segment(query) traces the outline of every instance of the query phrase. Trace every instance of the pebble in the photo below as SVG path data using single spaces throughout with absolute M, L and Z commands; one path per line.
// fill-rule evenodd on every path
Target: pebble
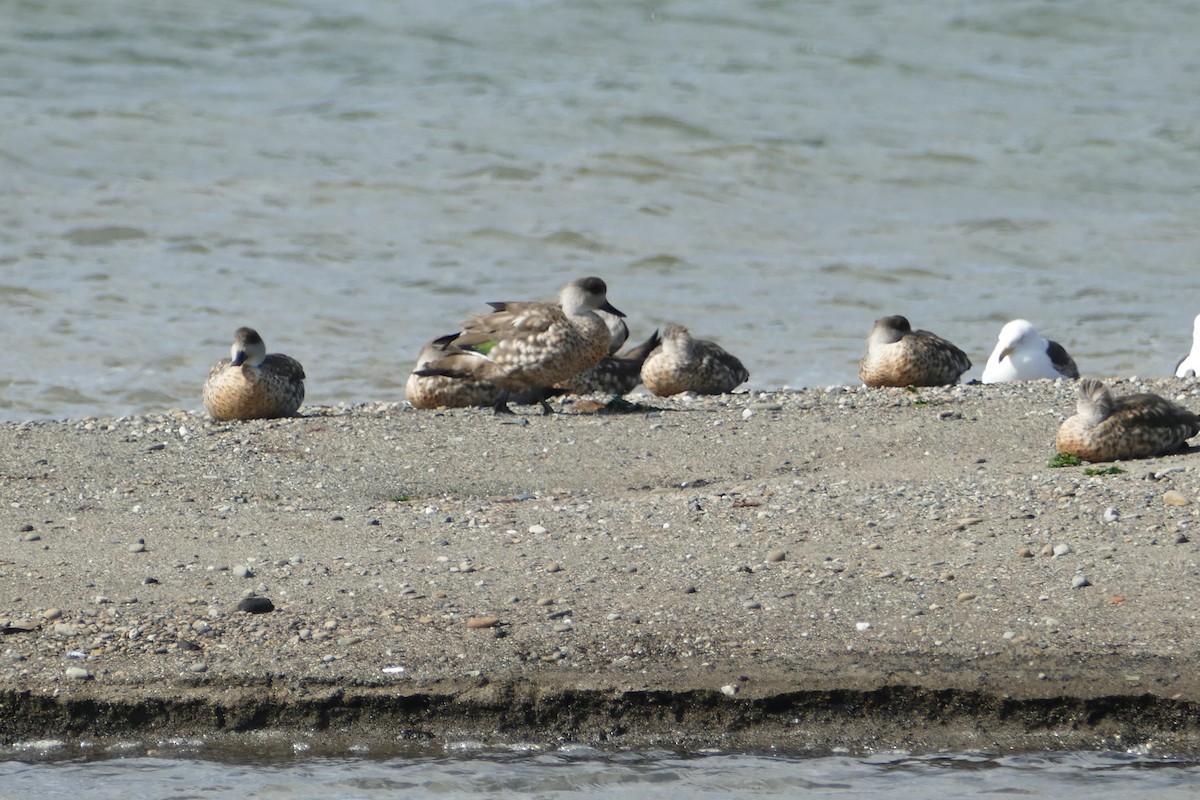
M 1052 549 L 1052 555 L 1055 557 L 1065 556 L 1073 552 L 1073 548 L 1069 544 L 1063 543 L 1058 543 Z
M 855 628 L 860 632 L 865 632 L 871 629 L 871 623 L 867 622 L 857 622 Z
M 956 602 L 968 602 L 976 598 L 975 594 L 971 592 L 964 591 L 956 595 Z
M 769 563 L 776 563 L 786 561 L 786 552 L 779 549 L 775 549 L 768 552 L 766 556 L 766 561 Z
M 1107 523 L 1114 523 L 1120 520 L 1120 512 L 1114 507 L 1109 507 L 1104 511 L 1103 520 Z
M 89 670 L 85 668 L 74 666 L 67 668 L 65 672 L 67 677 L 79 680 L 87 680 L 93 677 Z
M 56 608 L 51 608 L 42 612 L 42 617 L 46 620 L 53 620 L 61 618 L 62 614 L 61 610 Z
M 36 533 L 26 533 L 21 536 L 21 541 L 26 542 L 35 542 L 41 540 L 41 536 Z
M 231 569 L 234 576 L 240 578 L 247 578 L 254 577 L 254 572 L 248 565 L 237 565 Z
M 562 570 L 561 565 L 557 562 L 550 562 L 545 566 L 545 571 L 549 573 L 556 573 Z
M 1172 489 L 1165 492 L 1162 497 L 1164 504 L 1169 506 L 1182 507 L 1190 504 L 1190 501 L 1182 492 Z
M 751 600 L 747 600 L 742 603 L 744 609 L 750 610 L 761 609 L 761 603 L 757 601 Z
M 552 628 L 553 632 L 560 633 L 572 631 L 573 627 L 572 624 L 568 622 L 561 622 L 553 624 Z
M 208 669 L 208 665 L 204 662 L 195 662 L 188 666 L 189 672 L 198 673 L 205 673 Z
M 1076 574 L 1072 580 L 1072 588 L 1077 589 L 1092 585 L 1090 580 L 1085 576 L 1081 574 Z
M 466 625 L 467 629 L 484 629 L 496 627 L 501 621 L 499 618 L 491 616 L 484 616 L 480 617 L 472 617 L 467 620 Z
M 729 697 L 733 697 L 739 692 L 739 687 L 735 684 L 726 684 L 721 687 L 720 690 L 723 694 Z
M 266 597 L 250 596 L 242 599 L 237 605 L 238 610 L 252 614 L 259 614 L 272 612 L 275 608 L 272 601 Z
M 544 526 L 539 524 L 535 524 L 528 527 L 528 533 L 535 535 L 542 535 L 546 534 L 549 530 Z
M 128 550 L 131 553 L 137 553 L 146 552 L 146 547 L 144 542 L 139 541 L 129 545 Z

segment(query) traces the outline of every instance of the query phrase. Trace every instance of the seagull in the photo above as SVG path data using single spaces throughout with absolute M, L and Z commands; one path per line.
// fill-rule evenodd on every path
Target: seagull
M 963 351 L 948 341 L 930 332 L 922 330 L 913 331 L 908 319 L 896 314 L 876 320 L 868 337 L 868 352 L 859 363 L 859 376 L 868 387 L 940 386 L 956 383 L 964 372 L 971 367 L 971 361 Z
M 1193 341 L 1190 353 L 1177 364 L 1174 375 L 1181 378 L 1196 377 L 1200 374 L 1200 314 L 1194 318 L 1193 329 Z
M 221 360 L 212 368 L 203 388 L 203 402 L 209 413 L 219 421 L 284 417 L 293 416 L 303 401 L 305 392 L 304 381 L 305 375 L 302 365 L 295 359 L 283 354 L 267 354 L 265 342 L 253 328 L 241 327 L 235 332 L 230 358 Z
M 664 329 L 661 343 L 646 359 L 641 368 L 641 380 L 653 394 L 664 397 L 690 391 L 699 394 L 719 394 L 730 392 L 750 377 L 742 362 L 712 341 L 693 338 L 686 327 L 672 323 Z
M 1101 381 L 1089 378 L 1081 380 L 1078 386 L 1077 413 L 1063 422 L 1056 435 L 1055 444 L 1059 452 L 1092 462 L 1157 456 L 1181 449 L 1187 440 L 1200 432 L 1200 417 L 1186 408 L 1152 393 L 1146 393 L 1115 397 Z
M 996 347 L 989 358 L 981 377 L 982 383 L 987 384 L 1048 378 L 1053 379 L 1064 377 L 1074 379 L 1079 378 L 1079 372 L 1072 358 L 1059 343 L 1044 339 L 1029 321 L 1021 319 L 1009 321 L 1001 330 Z

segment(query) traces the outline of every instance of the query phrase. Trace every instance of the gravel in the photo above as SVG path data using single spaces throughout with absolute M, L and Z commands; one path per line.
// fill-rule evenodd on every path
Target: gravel
M 1011 745 L 1108 741 L 1114 731 L 1189 747 L 1200 723 L 1178 705 L 1200 702 L 1200 686 L 1185 660 L 1200 649 L 1193 602 L 1200 553 L 1188 537 L 1196 523 L 1200 478 L 1194 453 L 1122 463 L 1120 473 L 1087 475 L 1084 467 L 1048 468 L 1056 426 L 1074 410 L 1074 385 L 1046 382 L 907 390 L 842 387 L 704 398 L 638 398 L 646 407 L 634 413 L 578 413 L 571 402 L 517 426 L 481 410 L 417 411 L 400 404 L 304 409 L 306 417 L 224 424 L 178 409 L 158 416 L 13 423 L 0 427 L 6 549 L 0 560 L 0 712 L 14 718 L 7 742 L 68 717 L 46 719 L 31 698 L 90 697 L 131 706 L 222 690 L 295 711 L 318 689 L 423 693 L 452 704 L 421 722 L 440 736 L 459 722 L 453 703 L 504 710 L 482 738 L 570 737 L 611 744 L 647 741 L 938 746 L 976 740 Z M 950 691 L 972 715 L 953 726 L 878 702 L 882 690 L 912 692 L 905 709 Z M 1151 390 L 1200 410 L 1197 383 L 1162 381 L 1109 381 L 1116 394 Z M 1042 731 L 1002 704 L 1050 700 L 1067 710 Z M 573 703 L 575 728 L 551 714 L 528 714 L 529 693 Z M 658 718 L 630 701 L 630 692 L 659 692 L 685 710 Z M 874 697 L 856 726 L 827 704 L 848 692 Z M 764 709 L 796 709 L 816 699 L 828 703 L 790 726 Z M 1159 699 L 1121 715 L 1113 700 L 1132 693 Z M 204 726 L 161 710 L 162 726 Z M 254 724 L 282 724 L 283 712 L 256 716 Z M 1105 698 L 1107 715 L 1083 707 Z

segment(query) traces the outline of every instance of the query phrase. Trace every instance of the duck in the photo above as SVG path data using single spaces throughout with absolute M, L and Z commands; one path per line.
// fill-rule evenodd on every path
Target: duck
M 641 380 L 649 391 L 658 396 L 665 397 L 689 391 L 698 394 L 720 394 L 729 392 L 749 379 L 749 373 L 740 360 L 712 341 L 694 338 L 686 326 L 672 323 L 663 328 L 661 342 L 647 358 L 641 368 Z
M 417 409 L 456 408 L 494 405 L 504 392 L 497 384 L 475 378 L 477 353 L 454 347 L 453 341 L 457 334 L 450 334 L 429 341 L 422 346 L 415 367 L 406 381 L 406 400 Z
M 971 361 L 963 351 L 945 339 L 925 330 L 913 330 L 908 319 L 900 314 L 876 319 L 868 336 L 868 351 L 859 363 L 859 376 L 868 387 L 942 386 L 957 383 L 963 373 L 971 368 Z
M 1115 397 L 1102 381 L 1086 377 L 1079 382 L 1077 390 L 1077 413 L 1064 421 L 1057 432 L 1055 444 L 1059 452 L 1091 462 L 1150 457 L 1167 454 L 1181 449 L 1188 440 L 1200 432 L 1200 417 L 1185 407 L 1152 393 L 1144 393 Z
M 557 302 L 531 301 L 490 302 L 493 311 L 465 319 L 460 332 L 444 338 L 447 352 L 454 357 L 457 374 L 497 385 L 503 393 L 536 390 L 564 381 L 593 366 L 608 354 L 614 337 L 608 325 L 596 312 L 604 311 L 616 317 L 625 317 L 607 298 L 607 284 L 599 277 L 586 277 L 571 281 L 559 290 Z M 432 375 L 448 366 L 440 360 L 435 360 L 416 372 Z M 496 411 L 507 410 L 507 397 L 501 396 L 495 405 Z M 464 354 L 470 359 L 457 358 Z
M 574 395 L 607 394 L 618 396 L 629 394 L 641 381 L 641 370 L 648 356 L 662 341 L 656 329 L 647 339 L 618 353 L 605 356 L 595 365 L 556 385 L 554 389 L 562 393 Z
M 235 331 L 230 358 L 223 359 L 213 366 L 203 388 L 203 403 L 211 416 L 220 421 L 286 417 L 294 415 L 302 404 L 305 393 L 305 372 L 299 361 L 287 355 L 276 353 L 268 354 L 264 340 L 254 328 L 240 327 Z

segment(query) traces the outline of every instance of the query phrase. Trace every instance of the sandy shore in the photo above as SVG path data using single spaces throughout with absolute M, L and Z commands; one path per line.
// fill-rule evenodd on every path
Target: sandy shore
M 304 409 L 306 417 L 221 425 L 189 411 L 151 417 L 22 423 L 0 426 L 5 551 L 0 557 L 0 739 L 5 744 L 45 738 L 228 736 L 266 730 L 317 740 L 540 742 L 577 741 L 611 747 L 1011 749 L 1148 747 L 1200 753 L 1200 683 L 1195 675 L 1200 489 L 1196 453 L 1119 464 L 1121 473 L 1087 475 L 1084 467 L 1048 468 L 1056 426 L 1074 409 L 1074 386 L 1039 383 L 907 391 L 840 388 L 670 401 L 639 398 L 657 409 L 611 414 L 568 403 L 558 415 L 497 418 L 484 411 L 418 412 L 399 404 Z M 1197 383 L 1109 381 L 1118 394 L 1150 389 L 1200 410 Z M 237 609 L 248 594 L 271 600 L 268 614 Z

